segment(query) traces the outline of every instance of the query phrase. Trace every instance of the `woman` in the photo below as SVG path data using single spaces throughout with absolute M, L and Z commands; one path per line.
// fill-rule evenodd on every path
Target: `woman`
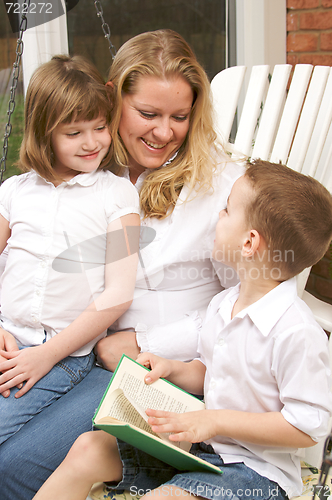
M 112 328 L 112 334 L 99 344 L 97 349 L 99 361 L 112 371 L 123 352 L 135 358 L 139 352 L 148 350 L 165 357 L 188 360 L 196 356 L 197 335 L 207 306 L 211 298 L 235 278 L 226 267 L 215 268 L 211 258 L 215 228 L 219 211 L 224 208 L 233 183 L 244 171 L 234 162 L 227 163 L 227 156 L 216 143 L 216 135 L 213 128 L 209 81 L 187 43 L 177 34 L 166 29 L 139 35 L 125 43 L 118 53 L 112 65 L 109 78 L 116 94 L 116 107 L 111 129 L 113 140 L 114 172 L 129 178 L 136 186 L 140 194 L 142 226 L 142 244 L 135 296 L 131 307 Z M 109 371 L 94 367 L 88 376 L 75 388 L 37 416 L 0 448 L 0 482 L 2 499 L 30 499 L 54 469 L 58 466 L 77 437 L 91 428 L 91 419 L 111 376 Z

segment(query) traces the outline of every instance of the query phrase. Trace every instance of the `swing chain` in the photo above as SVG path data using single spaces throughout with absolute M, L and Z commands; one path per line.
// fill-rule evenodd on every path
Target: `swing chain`
M 6 163 L 8 151 L 8 140 L 11 133 L 12 129 L 11 117 L 14 111 L 16 102 L 15 101 L 15 97 L 18 84 L 19 75 L 20 71 L 20 65 L 23 52 L 23 34 L 27 28 L 27 18 L 25 13 L 23 11 L 20 23 L 19 32 L 19 36 L 17 41 L 16 52 L 16 58 L 13 64 L 12 81 L 10 92 L 10 97 L 8 105 L 7 116 L 8 116 L 6 126 L 5 124 L 5 129 L 3 145 L 3 155 L 0 161 L 0 186 L 3 181 L 3 177 L 6 170 Z M 30 0 L 26 1 L 27 7 L 27 11 L 29 10 Z
M 105 22 L 103 15 L 103 9 L 100 0 L 94 0 L 94 4 L 97 12 L 97 16 L 101 19 L 103 33 L 104 33 L 105 38 L 107 38 L 109 44 L 109 48 L 113 61 L 114 59 L 116 54 L 116 50 L 110 39 L 111 33 L 109 25 Z

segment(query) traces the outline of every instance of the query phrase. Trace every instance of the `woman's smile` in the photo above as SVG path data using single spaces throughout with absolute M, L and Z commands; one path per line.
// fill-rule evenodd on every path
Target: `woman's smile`
M 165 79 L 153 76 L 143 76 L 138 79 L 135 93 L 125 95 L 123 99 L 121 122 L 119 128 L 119 134 L 127 148 L 131 179 L 134 183 L 138 176 L 146 169 L 155 169 L 163 165 L 182 145 L 187 135 L 189 128 L 189 119 L 193 101 L 193 92 L 188 82 L 181 76 Z

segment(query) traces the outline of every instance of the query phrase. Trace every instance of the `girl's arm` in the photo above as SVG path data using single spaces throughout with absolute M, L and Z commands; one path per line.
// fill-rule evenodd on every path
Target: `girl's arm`
M 18 347 L 15 338 L 8 332 L 0 328 L 0 350 L 8 352 L 14 352 L 18 351 Z M 9 226 L 9 222 L 0 214 L 0 254 L 2 253 L 6 246 L 9 238 L 11 234 L 11 231 Z M 1 394 L 5 397 L 8 397 L 10 393 L 10 390 L 7 390 Z M 0 363 L 6 360 L 6 358 L 0 355 Z
M 95 301 L 91 304 L 65 329 L 44 344 L 35 347 L 22 350 L 18 353 L 1 353 L 8 361 L 0 364 L 0 371 L 8 370 L 0 378 L 0 394 L 26 380 L 24 387 L 16 393 L 15 397 L 19 397 L 26 393 L 40 378 L 50 371 L 55 364 L 80 348 L 101 334 L 127 310 L 132 301 L 135 284 L 138 258 L 138 237 L 135 246 L 131 240 L 130 247 L 126 230 L 126 226 L 139 226 L 139 216 L 135 214 L 130 214 L 113 221 L 108 227 L 105 274 L 105 289 Z M 112 231 L 122 229 L 124 230 L 128 255 L 122 257 L 118 255 L 118 250 L 112 246 L 111 237 Z
M 194 443 L 208 440 L 217 436 L 222 436 L 243 442 L 264 446 L 303 448 L 312 446 L 317 443 L 309 436 L 289 423 L 280 412 L 252 413 L 233 410 L 206 410 L 179 414 L 148 409 L 146 412 L 149 416 L 148 421 L 153 431 L 159 433 L 170 432 L 169 440 L 174 441 L 186 441 Z

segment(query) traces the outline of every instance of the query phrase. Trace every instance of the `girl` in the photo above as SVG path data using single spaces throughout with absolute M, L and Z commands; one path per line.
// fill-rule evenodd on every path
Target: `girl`
M 14 336 L 20 350 L 1 351 L 0 370 L 0 393 L 6 397 L 0 397 L 0 443 L 7 440 L 39 412 L 62 396 L 87 375 L 94 362 L 93 348 L 96 342 L 105 335 L 107 329 L 130 305 L 135 282 L 137 261 L 137 238 L 127 228 L 139 225 L 137 191 L 127 180 L 117 177 L 107 170 L 111 152 L 111 138 L 108 128 L 111 118 L 110 91 L 92 64 L 78 57 L 56 56 L 49 62 L 38 68 L 31 80 L 27 93 L 25 115 L 25 133 L 20 153 L 20 166 L 27 173 L 8 179 L 0 189 L 0 252 L 8 245 L 8 258 L 3 276 L 1 316 L 1 328 Z

